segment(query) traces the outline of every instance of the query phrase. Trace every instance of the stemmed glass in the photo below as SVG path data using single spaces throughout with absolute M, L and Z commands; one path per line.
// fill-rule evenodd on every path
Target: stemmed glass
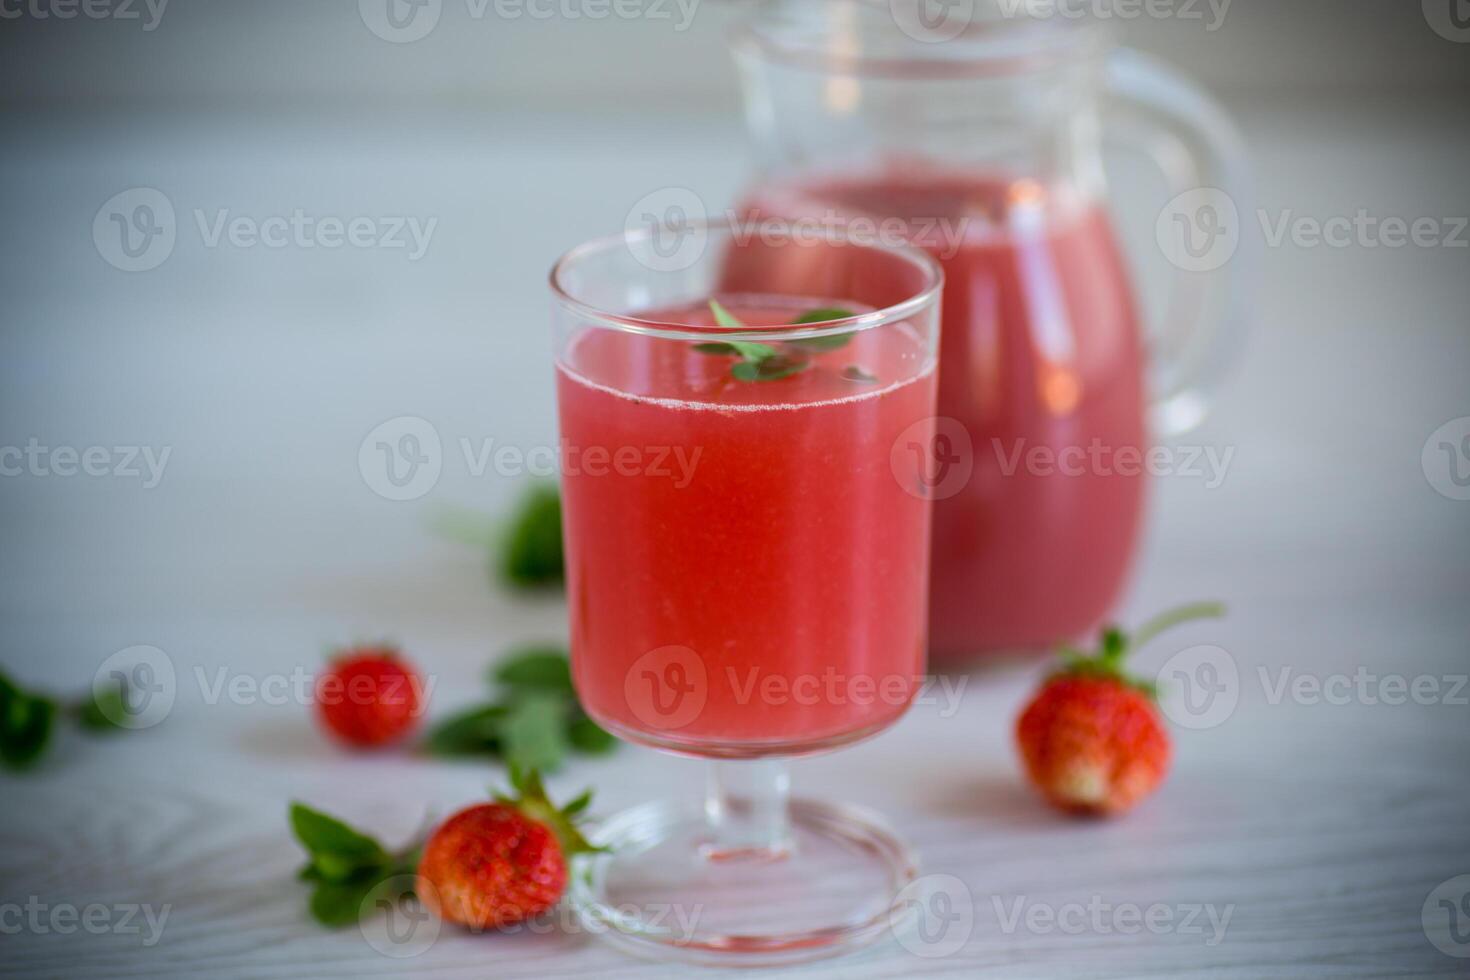
M 785 963 L 831 955 L 879 937 L 906 914 L 902 893 L 916 875 L 914 856 L 880 818 L 856 807 L 790 797 L 786 759 L 848 745 L 886 729 L 902 715 L 921 684 L 924 662 L 937 338 L 942 271 L 924 252 L 840 226 L 781 228 L 692 224 L 639 230 L 582 245 L 559 260 L 552 273 L 572 669 L 582 705 L 600 724 L 628 741 L 711 761 L 703 805 L 654 802 L 614 816 L 595 830 L 605 852 L 582 857 L 574 868 L 571 897 L 586 922 L 624 946 L 658 957 L 722 963 Z

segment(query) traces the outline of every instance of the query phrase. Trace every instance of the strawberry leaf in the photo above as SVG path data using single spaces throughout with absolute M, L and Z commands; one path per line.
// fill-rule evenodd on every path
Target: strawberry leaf
M 601 852 L 606 848 L 592 846 L 577 828 L 576 817 L 586 810 L 591 801 L 591 790 L 584 792 L 565 807 L 558 809 L 548 797 L 538 771 L 511 766 L 511 782 L 518 796 L 512 797 L 502 794 L 494 794 L 497 801 L 514 806 L 528 817 L 545 825 L 555 834 L 565 856 L 581 853 Z
M 564 582 L 564 566 L 560 500 L 557 488 L 550 486 L 537 486 L 528 491 L 516 510 L 503 537 L 498 565 L 501 578 L 514 587 L 525 589 L 544 588 L 558 586 Z
M 1226 608 L 1220 603 L 1205 602 L 1182 606 L 1164 613 L 1148 621 L 1131 636 L 1115 625 L 1103 630 L 1098 651 L 1090 654 L 1065 646 L 1058 648 L 1062 663 L 1057 675 L 1081 676 L 1112 680 L 1135 688 L 1156 699 L 1158 690 L 1155 682 L 1131 676 L 1124 670 L 1124 662 L 1128 655 L 1168 628 L 1198 618 L 1223 616 Z
M 355 830 L 339 820 L 299 803 L 292 803 L 290 811 L 292 831 L 309 856 L 309 866 L 315 869 L 324 879 L 336 881 L 346 880 L 360 871 L 381 866 L 389 861 L 390 855 L 376 840 Z
M 564 698 L 535 694 L 530 694 L 514 700 L 500 724 L 500 737 L 507 760 L 521 769 L 551 771 L 560 767 L 568 747 L 565 730 L 567 706 Z
M 540 690 L 570 694 L 573 690 L 569 661 L 565 653 L 558 649 L 547 647 L 535 647 L 518 651 L 495 666 L 491 679 L 500 684 L 530 690 Z

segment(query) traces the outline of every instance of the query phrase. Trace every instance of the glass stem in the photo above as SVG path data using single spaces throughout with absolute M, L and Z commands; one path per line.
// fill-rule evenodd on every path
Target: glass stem
M 706 816 L 712 834 L 706 856 L 716 859 L 735 858 L 778 858 L 790 852 L 789 811 L 790 776 L 785 761 L 777 758 L 749 761 L 710 761 L 708 769 Z

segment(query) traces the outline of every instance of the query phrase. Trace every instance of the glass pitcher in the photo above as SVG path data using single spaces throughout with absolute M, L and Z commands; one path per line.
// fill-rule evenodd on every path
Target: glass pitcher
M 1248 305 L 1240 279 L 1249 266 L 1225 217 L 1250 200 L 1240 141 L 1221 110 L 1176 74 L 1134 52 L 1113 48 L 1102 23 L 1061 16 L 1028 16 L 1024 0 L 937 3 L 932 0 L 777 0 L 763 4 L 734 41 L 760 172 L 738 209 L 745 219 L 834 223 L 901 235 L 933 252 L 945 269 L 938 422 L 925 484 L 934 501 L 929 648 L 940 661 L 988 652 L 1045 649 L 1091 631 L 1109 614 L 1126 582 L 1140 532 L 1152 436 L 1176 436 L 1199 422 L 1230 336 Z M 1176 195 L 1164 213 L 1146 216 L 1176 271 L 1161 329 L 1145 334 L 1127 267 L 1115 238 L 1102 155 L 1104 137 L 1134 144 L 1156 160 Z

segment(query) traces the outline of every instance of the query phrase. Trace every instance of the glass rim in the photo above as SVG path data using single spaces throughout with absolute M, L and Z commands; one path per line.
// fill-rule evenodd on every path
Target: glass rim
M 871 53 L 843 42 L 844 34 L 829 21 L 815 27 L 753 15 L 734 27 L 729 40 L 737 54 L 754 53 L 797 68 L 854 75 L 939 80 L 1002 76 L 1044 70 L 1100 57 L 1112 37 L 1105 25 L 1093 19 L 1062 20 L 1046 17 L 1014 17 L 1002 14 L 973 21 L 961 35 L 943 40 L 925 41 L 910 35 L 903 44 L 911 53 Z M 887 7 L 881 0 L 843 0 L 857 8 Z
M 790 341 L 864 332 L 908 319 L 938 300 L 945 282 L 943 267 L 928 253 L 915 245 L 857 241 L 839 234 L 835 243 L 830 235 L 840 229 L 827 225 L 823 241 L 839 247 L 862 248 L 887 253 L 922 271 L 925 280 L 923 288 L 898 303 L 849 317 L 808 325 L 785 324 L 734 329 L 714 325 L 704 326 L 675 323 L 606 310 L 576 298 L 565 285 L 564 276 L 574 264 L 612 248 L 626 247 L 632 242 L 652 240 L 654 228 L 633 229 L 585 241 L 564 253 L 554 264 L 548 278 L 554 300 L 563 309 L 582 320 L 602 328 L 667 339 L 698 341 L 717 339 Z M 736 229 L 749 229 L 752 237 L 762 233 L 760 221 L 736 225 L 708 220 L 690 221 L 687 228 L 703 230 L 711 236 L 722 233 L 733 238 Z M 792 238 L 791 247 L 811 247 Z

